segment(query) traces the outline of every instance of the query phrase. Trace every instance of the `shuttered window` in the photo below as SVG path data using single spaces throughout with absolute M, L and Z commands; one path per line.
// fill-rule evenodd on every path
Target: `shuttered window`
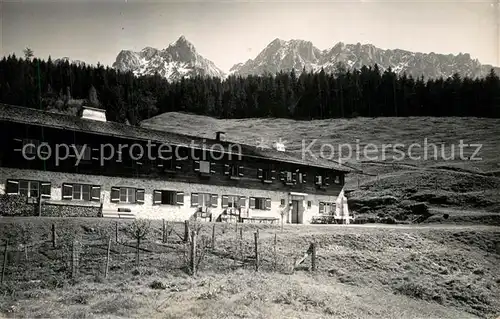
M 319 205 L 319 213 L 322 214 L 330 214 L 335 212 L 336 204 L 337 203 L 331 202 L 320 202 Z
M 229 176 L 232 177 L 240 177 L 244 176 L 244 171 L 243 173 L 244 168 L 243 166 L 238 164 L 239 163 L 235 163 L 231 164 L 225 164 L 224 167 L 224 174 Z
M 178 202 L 178 196 L 179 192 L 171 190 L 155 190 L 153 193 L 153 204 L 156 205 L 179 205 Z M 183 194 L 182 196 L 182 200 L 181 204 L 183 204 Z
M 245 196 L 231 195 L 223 195 L 222 198 L 222 207 L 225 208 L 246 208 L 246 198 Z
M 74 183 L 64 183 L 62 186 L 62 200 L 74 200 L 93 201 L 100 202 L 100 186 L 94 185 Z
M 6 185 L 6 194 L 11 195 L 19 195 L 36 198 L 40 196 L 43 198 L 51 198 L 51 182 L 44 182 L 29 180 L 7 180 Z
M 198 206 L 207 207 L 217 207 L 218 205 L 218 195 L 216 194 L 202 193 L 192 193 L 191 196 L 191 206 L 194 207 Z
M 74 155 L 82 160 L 86 161 L 90 161 L 92 159 L 91 155 L 92 151 L 91 147 L 89 145 L 83 144 L 85 145 L 73 145 L 73 152 L 75 153 Z
M 40 144 L 40 141 L 35 139 L 23 139 L 23 148 L 24 154 L 31 155 L 35 155 Z
M 112 187 L 111 192 L 111 196 L 110 201 L 116 203 L 144 204 L 145 189 L 140 189 L 125 187 Z
M 251 209 L 268 210 L 270 210 L 272 205 L 270 204 L 272 203 L 270 198 L 252 197 L 250 197 L 250 205 L 249 205 Z

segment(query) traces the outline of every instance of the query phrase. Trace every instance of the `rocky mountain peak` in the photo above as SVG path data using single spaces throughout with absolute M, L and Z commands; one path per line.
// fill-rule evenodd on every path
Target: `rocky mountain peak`
M 472 59 L 469 54 L 457 54 L 417 53 L 399 49 L 382 49 L 370 44 L 346 44 L 342 42 L 338 42 L 328 49 L 322 51 L 316 48 L 311 42 L 302 40 L 291 40 L 287 41 L 275 39 L 253 59 L 236 65 L 231 68 L 231 73 L 240 75 L 261 74 L 268 72 L 275 73 L 281 71 L 288 71 L 292 69 L 299 71 L 303 70 L 317 72 L 323 68 L 326 72 L 336 72 L 339 65 L 343 65 L 349 69 L 359 69 L 363 66 L 372 66 L 376 64 L 382 72 L 390 68 L 399 75 L 405 73 L 416 78 L 422 76 L 426 78 L 451 77 L 455 72 L 462 76 L 477 77 L 486 75 L 491 70 L 491 65 L 481 65 L 477 59 Z
M 185 36 L 181 36 L 166 48 L 162 50 L 150 47 L 146 47 L 139 52 L 127 50 L 121 50 L 112 66 L 120 71 L 131 71 L 136 75 L 151 75 L 157 73 L 171 81 L 176 81 L 182 78 L 188 78 L 196 76 L 225 77 L 224 73 L 216 67 L 214 63 L 197 53 L 195 46 L 187 40 Z

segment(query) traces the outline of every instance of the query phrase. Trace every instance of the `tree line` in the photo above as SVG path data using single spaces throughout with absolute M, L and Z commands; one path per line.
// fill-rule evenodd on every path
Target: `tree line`
M 382 72 L 378 66 L 364 66 L 358 70 L 347 70 L 340 64 L 336 73 L 316 72 L 283 72 L 258 76 L 230 76 L 225 79 L 200 76 L 171 83 L 159 75 L 137 76 L 130 72 L 120 72 L 108 67 L 71 64 L 67 61 L 55 63 L 50 58 L 45 61 L 33 57 L 33 52 L 27 49 L 23 58 L 11 55 L 0 60 L 0 102 L 9 104 L 41 109 L 53 109 L 66 112 L 78 103 L 106 109 L 108 120 L 135 125 L 143 120 L 164 112 L 177 111 L 227 118 L 276 117 L 299 119 L 321 119 L 330 118 L 395 116 L 399 117 L 416 116 L 457 116 L 500 117 L 500 80 L 493 70 L 485 77 L 472 79 L 455 74 L 452 78 L 426 79 L 397 74 L 390 69 Z

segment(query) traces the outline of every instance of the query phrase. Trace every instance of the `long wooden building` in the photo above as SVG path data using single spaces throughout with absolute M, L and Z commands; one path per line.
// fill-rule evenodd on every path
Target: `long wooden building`
M 14 106 L 0 105 L 0 132 L 1 136 L 0 171 L 0 194 L 26 197 L 28 201 L 41 197 L 44 206 L 59 207 L 76 212 L 91 208 L 92 214 L 108 216 L 125 212 L 138 218 L 154 218 L 178 221 L 198 217 L 214 221 L 236 220 L 243 222 L 284 219 L 286 223 L 311 223 L 317 216 L 332 215 L 338 221 L 349 222 L 349 215 L 335 203 L 343 189 L 347 168 L 330 161 L 314 158 L 303 159 L 289 152 L 255 147 L 221 140 L 219 136 L 207 139 L 105 121 L 105 111 L 84 107 L 79 117 Z

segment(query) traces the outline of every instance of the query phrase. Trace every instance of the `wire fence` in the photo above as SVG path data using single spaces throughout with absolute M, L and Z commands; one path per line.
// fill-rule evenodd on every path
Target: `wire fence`
M 130 221 L 41 218 L 35 221 L 21 221 L 2 222 L 4 229 L 1 234 L 3 258 L 1 280 L 1 284 L 27 282 L 43 286 L 58 287 L 68 281 L 91 276 L 98 280 L 105 280 L 110 276 L 125 274 L 144 274 L 178 270 L 194 276 L 205 269 L 222 270 L 237 268 L 252 269 L 256 271 L 273 271 L 285 273 L 293 272 L 296 259 L 282 252 L 282 248 L 279 242 L 279 226 L 215 223 L 201 223 L 194 221 L 183 223 L 170 223 L 163 221 L 137 220 Z

